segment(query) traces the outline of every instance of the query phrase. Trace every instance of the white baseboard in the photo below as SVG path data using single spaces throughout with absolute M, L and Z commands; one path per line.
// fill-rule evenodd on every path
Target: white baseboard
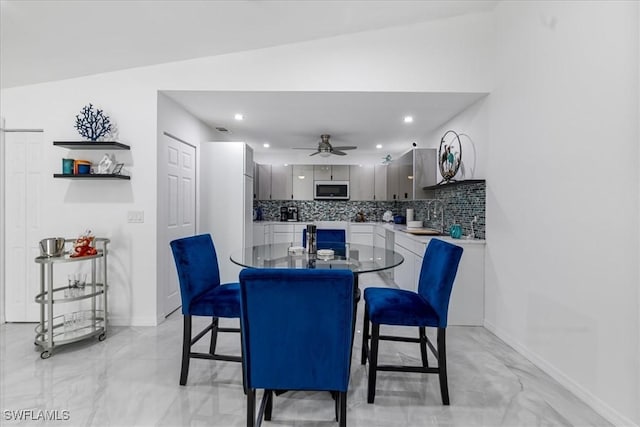
M 557 381 L 598 413 L 616 426 L 621 427 L 640 427 L 630 419 L 617 411 L 570 378 L 554 366 L 521 344 L 504 331 L 497 328 L 492 323 L 485 321 L 484 327 L 491 332 L 518 352 L 547 374 Z
M 109 325 L 114 326 L 157 326 L 158 324 L 154 317 L 136 317 L 132 318 L 118 317 L 112 317 L 108 317 Z

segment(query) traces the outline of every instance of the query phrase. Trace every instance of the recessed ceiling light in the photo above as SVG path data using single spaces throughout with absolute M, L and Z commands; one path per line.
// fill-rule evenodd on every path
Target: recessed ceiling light
M 244 117 L 242 114 L 238 113 L 234 115 L 235 120 L 240 121 L 241 121 L 245 118 Z
M 412 123 L 413 121 L 413 117 L 411 116 L 405 116 L 403 120 L 404 120 L 405 123 Z
M 263 146 L 265 148 L 269 148 L 270 146 L 270 144 L 268 143 L 264 143 Z
M 376 147 L 377 149 L 381 149 L 382 148 L 382 144 L 377 144 Z
M 303 180 L 301 179 L 305 179 L 305 176 L 304 175 L 300 175 L 299 174 L 298 179 Z

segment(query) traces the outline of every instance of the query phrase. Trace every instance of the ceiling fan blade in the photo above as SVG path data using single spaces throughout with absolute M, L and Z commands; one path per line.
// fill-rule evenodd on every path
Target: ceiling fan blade
M 317 150 L 317 148 L 313 148 L 301 147 L 294 147 L 291 149 L 307 150 Z
M 341 151 L 335 149 L 335 148 L 331 151 L 331 155 L 332 154 L 343 156 L 347 154 L 348 153 L 345 153 Z
M 341 146 L 335 147 L 334 145 L 333 149 L 336 150 L 350 150 L 357 149 L 357 146 Z
M 309 155 L 312 156 L 316 155 L 320 153 L 320 151 L 317 151 Z

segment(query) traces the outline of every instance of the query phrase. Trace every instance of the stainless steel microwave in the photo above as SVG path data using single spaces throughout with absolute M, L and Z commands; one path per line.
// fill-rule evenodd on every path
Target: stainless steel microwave
M 314 181 L 314 199 L 319 200 L 349 200 L 350 196 L 349 187 L 349 181 Z

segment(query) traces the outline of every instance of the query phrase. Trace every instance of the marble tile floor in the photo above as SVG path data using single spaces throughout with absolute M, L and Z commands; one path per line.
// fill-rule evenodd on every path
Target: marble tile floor
M 33 341 L 33 324 L 0 324 L 0 426 L 214 426 L 229 427 L 246 425 L 245 406 L 240 363 L 192 360 L 187 386 L 178 385 L 180 364 L 182 317 L 176 312 L 158 327 L 112 327 L 104 343 L 93 339 L 61 347 L 47 360 L 41 360 Z M 448 360 L 451 407 L 442 406 L 437 375 L 379 372 L 375 405 L 366 404 L 367 368 L 359 364 L 361 344 L 362 305 L 360 301 L 348 400 L 347 424 L 352 427 L 452 426 L 610 426 L 606 420 L 511 348 L 482 327 L 448 327 Z M 276 397 L 273 419 L 264 426 L 333 426 L 333 403 L 327 392 L 294 392 Z M 381 344 L 380 363 L 419 362 L 419 353 L 416 345 L 386 342 Z M 57 411 L 58 417 L 69 419 L 53 421 L 15 420 L 11 411 L 30 410 L 33 418 L 37 418 L 39 411 Z M 228 353 L 239 353 L 239 336 L 234 334 L 221 334 L 218 349 Z M 361 277 L 360 286 L 385 286 L 386 282 L 375 273 Z M 204 319 L 198 319 L 197 326 L 204 326 Z

